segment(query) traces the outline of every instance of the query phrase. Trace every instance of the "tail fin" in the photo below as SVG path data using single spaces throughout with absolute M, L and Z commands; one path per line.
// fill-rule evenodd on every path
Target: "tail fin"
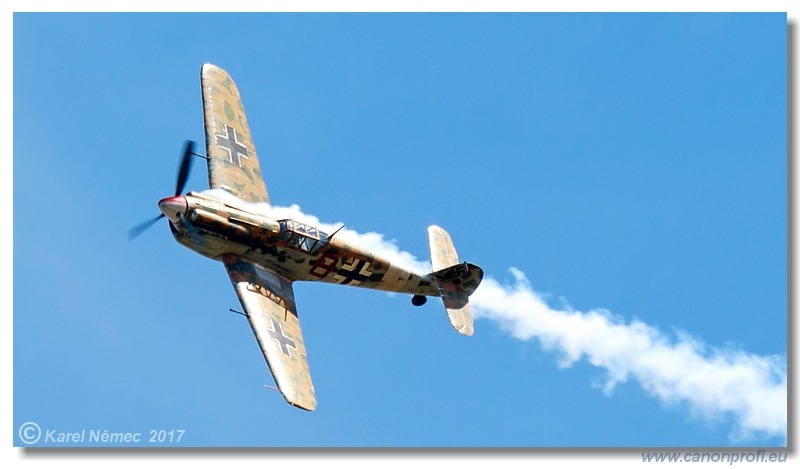
M 459 333 L 469 336 L 473 334 L 473 317 L 468 298 L 479 285 L 483 277 L 483 270 L 476 265 L 465 262 L 460 262 L 450 236 L 443 228 L 434 225 L 428 228 L 429 240 L 433 270 L 431 275 L 437 286 L 441 296 L 451 324 Z

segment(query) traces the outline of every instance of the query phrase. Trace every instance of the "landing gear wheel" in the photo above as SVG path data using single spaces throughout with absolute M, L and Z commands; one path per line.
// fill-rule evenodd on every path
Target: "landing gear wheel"
M 411 300 L 413 305 L 416 306 L 420 306 L 424 305 L 427 301 L 427 297 L 423 295 L 414 295 Z

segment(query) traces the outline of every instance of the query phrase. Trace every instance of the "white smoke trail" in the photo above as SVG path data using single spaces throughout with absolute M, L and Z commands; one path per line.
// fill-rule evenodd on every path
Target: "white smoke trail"
M 746 439 L 756 434 L 786 438 L 788 405 L 786 365 L 785 357 L 753 355 L 740 350 L 715 348 L 704 345 L 702 341 L 685 333 L 676 333 L 674 338 L 653 327 L 638 321 L 627 322 L 605 310 L 600 309 L 583 312 L 550 308 L 542 297 L 534 291 L 524 273 L 516 269 L 510 269 L 515 282 L 505 285 L 487 276 L 471 298 L 475 317 L 492 321 L 513 337 L 523 341 L 536 340 L 544 350 L 551 351 L 559 355 L 559 366 L 565 368 L 583 358 L 608 374 L 603 390 L 609 394 L 617 384 L 633 379 L 646 391 L 666 403 L 685 403 L 698 415 L 712 419 L 722 416 L 732 416 L 738 431 L 733 437 Z M 420 261 L 377 233 L 362 234 L 346 229 L 336 235 L 411 270 L 421 273 L 430 272 L 430 263 Z M 249 208 L 279 219 L 290 218 L 317 226 L 330 233 L 342 225 L 321 223 L 318 218 L 301 212 L 299 206 L 273 207 L 264 204 L 249 204 Z M 242 202 L 225 191 L 213 190 L 206 193 L 232 204 L 242 206 Z
M 504 285 L 487 277 L 471 298 L 476 317 L 490 319 L 515 338 L 525 341 L 536 339 L 545 350 L 556 352 L 560 357 L 560 366 L 567 367 L 585 357 L 589 363 L 604 370 L 608 374 L 604 389 L 608 393 L 619 383 L 631 378 L 637 381 L 643 389 L 667 403 L 686 402 L 692 410 L 705 417 L 733 416 L 737 426 L 736 438 L 748 438 L 758 433 L 786 438 L 788 396 L 785 358 L 777 356 L 758 356 L 738 350 L 711 348 L 685 333 L 678 333 L 674 339 L 656 328 L 638 321 L 626 322 L 603 309 L 586 312 L 553 309 L 535 292 L 522 272 L 512 268 L 514 284 Z

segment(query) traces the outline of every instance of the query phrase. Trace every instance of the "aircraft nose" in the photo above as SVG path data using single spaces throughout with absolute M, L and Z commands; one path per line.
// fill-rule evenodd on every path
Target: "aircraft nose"
M 160 200 L 158 204 L 160 210 L 171 220 L 176 222 L 180 221 L 180 216 L 185 215 L 188 208 L 188 204 L 184 196 L 175 196 L 174 197 L 170 197 Z

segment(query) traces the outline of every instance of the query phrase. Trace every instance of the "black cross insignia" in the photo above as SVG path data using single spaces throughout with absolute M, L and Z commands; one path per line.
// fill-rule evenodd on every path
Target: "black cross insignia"
M 241 157 L 248 159 L 248 151 L 247 147 L 238 141 L 235 128 L 225 125 L 224 129 L 225 133 L 224 135 L 219 134 L 215 136 L 217 145 L 228 151 L 229 155 L 230 163 L 233 164 L 233 157 L 236 155 L 238 166 L 242 166 Z
M 359 260 L 354 266 L 350 265 L 352 270 L 344 268 L 340 269 L 337 273 L 337 276 L 344 278 L 340 282 L 340 284 L 345 285 L 355 282 L 359 283 L 370 278 L 369 276 L 361 273 L 363 269 L 367 274 L 366 268 L 368 265 L 367 261 L 363 260 Z
M 297 350 L 295 343 L 291 338 L 285 335 L 282 327 L 280 323 L 275 321 L 274 319 L 270 318 L 272 329 L 267 331 L 271 338 L 277 342 L 281 350 L 281 352 L 291 357 L 291 352 L 290 354 L 289 348 L 294 349 L 296 352 Z

